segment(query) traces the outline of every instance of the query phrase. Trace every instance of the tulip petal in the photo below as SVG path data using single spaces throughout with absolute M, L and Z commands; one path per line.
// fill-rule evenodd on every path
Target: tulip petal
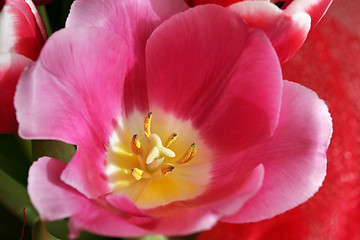
M 15 103 L 19 125 L 19 133 L 23 138 L 38 139 L 54 139 L 78 145 L 78 151 L 65 170 L 61 179 L 89 197 L 96 197 L 101 194 L 109 191 L 105 176 L 103 164 L 105 160 L 106 147 L 118 119 L 119 115 L 123 113 L 123 84 L 124 74 L 127 64 L 127 48 L 118 36 L 106 30 L 92 27 L 93 28 L 80 28 L 66 29 L 58 32 L 49 39 L 42 52 L 39 61 L 30 67 L 20 79 L 15 98 Z
M 24 56 L 14 53 L 1 53 L 0 56 L 0 103 L 1 101 L 0 108 L 0 133 L 13 133 L 17 131 L 18 124 L 16 120 L 15 114 L 14 101 L 14 97 L 16 85 L 21 74 L 24 68 L 32 63 L 32 61 Z
M 36 8 L 32 2 L 28 0 L 13 0 L 11 1 L 7 1 L 0 13 L 0 36 L 7 36 L 0 39 L 0 52 L 14 52 L 27 57 L 33 60 L 36 60 L 42 46 L 47 37 L 44 25 L 39 14 L 36 9 Z
M 124 73 L 126 68 L 127 54 L 126 46 L 117 35 L 99 28 L 80 28 L 76 29 L 67 29 L 57 32 L 45 45 L 38 61 L 28 69 L 20 79 L 15 98 L 15 104 L 20 125 L 19 133 L 23 138 L 40 139 L 52 139 L 64 141 L 73 144 L 103 144 L 107 142 L 113 128 L 113 122 L 122 111 L 122 92 Z
M 327 11 L 327 10 L 330 6 L 333 0 L 295 0 L 291 2 L 291 3 L 285 10 L 286 13 L 290 14 L 294 14 L 298 12 L 305 12 L 310 15 L 311 19 L 311 27 L 314 27 L 321 19 Z
M 256 195 L 249 201 L 244 206 L 235 216 L 225 217 L 222 221 L 238 223 L 258 221 L 264 219 L 272 217 L 302 203 L 312 196 L 318 189 L 321 185 L 326 173 L 326 151 L 330 141 L 332 130 L 331 118 L 327 108 L 323 101 L 319 100 L 316 94 L 310 90 L 295 83 L 285 81 L 282 106 L 278 128 L 271 139 L 265 142 L 248 151 L 244 157 L 245 160 L 262 162 L 264 166 L 265 170 L 264 184 Z
M 88 201 L 82 205 L 82 211 L 78 212 L 77 214 L 73 215 L 69 221 L 70 238 L 76 238 L 81 230 L 86 230 L 93 233 L 107 236 L 118 237 L 136 237 L 152 233 L 144 227 L 153 228 L 156 224 L 156 219 L 150 218 L 144 218 L 136 216 L 127 215 L 120 212 L 117 209 L 113 208 L 112 209 L 107 206 L 102 206 L 98 203 Z M 138 222 L 141 221 L 143 226 L 137 226 L 131 222 Z
M 121 36 L 129 48 L 130 52 L 129 63 L 129 71 L 127 74 L 125 82 L 125 98 L 127 99 L 125 107 L 128 114 L 134 111 L 134 107 L 142 111 L 147 111 L 148 103 L 146 91 L 145 70 L 145 47 L 147 40 L 154 29 L 165 20 L 174 14 L 186 10 L 188 7 L 183 0 L 149 0 L 145 1 L 141 0 L 123 1 L 91 0 L 78 0 L 73 3 L 68 19 L 67 18 L 66 27 L 86 26 L 97 26 L 106 28 Z
M 66 166 L 66 163 L 49 157 L 43 157 L 34 162 L 30 168 L 28 182 L 28 191 L 32 202 L 40 214 L 41 219 L 48 221 L 61 219 L 71 216 L 82 209 L 83 201 L 88 201 L 74 189 L 64 183 L 60 179 L 60 174 Z
M 301 46 L 305 40 L 310 27 L 311 18 L 306 13 L 302 12 L 297 12 L 292 15 L 287 14 L 272 3 L 260 1 L 243 1 L 229 6 L 230 9 L 246 19 L 249 25 L 264 30 L 272 43 L 278 55 L 281 62 L 285 62 L 294 55 Z
M 157 28 L 149 39 L 146 50 L 148 90 L 148 94 L 152 109 L 160 107 L 163 111 L 173 113 L 178 119 L 192 120 L 194 127 L 198 129 L 202 137 L 210 147 L 219 153 L 224 154 L 236 152 L 251 146 L 271 135 L 277 124 L 280 105 L 282 86 L 282 80 L 280 67 L 276 54 L 264 33 L 255 29 L 249 29 L 239 16 L 224 8 L 214 5 L 203 5 L 176 15 Z

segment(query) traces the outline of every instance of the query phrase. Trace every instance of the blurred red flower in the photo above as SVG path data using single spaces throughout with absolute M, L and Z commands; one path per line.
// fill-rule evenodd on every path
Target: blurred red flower
M 286 79 L 298 82 L 316 91 L 319 95 L 328 105 L 333 118 L 334 132 L 328 153 L 328 169 L 324 184 L 313 198 L 296 208 L 274 218 L 257 223 L 245 224 L 234 224 L 220 223 L 211 230 L 199 235 L 198 240 L 227 239 L 245 239 L 249 240 L 268 239 L 290 239 L 294 240 L 301 239 L 332 239 L 337 240 L 360 239 L 360 117 L 360 27 L 360 19 L 358 14 L 360 10 L 360 5 L 354 1 L 336 0 L 326 16 L 310 34 L 305 44 L 292 60 L 283 65 L 283 72 Z

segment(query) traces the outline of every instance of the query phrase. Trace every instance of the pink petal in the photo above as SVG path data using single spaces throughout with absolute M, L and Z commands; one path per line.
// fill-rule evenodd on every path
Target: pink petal
M 55 139 L 78 145 L 78 151 L 67 167 L 61 179 L 87 196 L 94 197 L 109 191 L 104 172 L 104 162 L 107 144 L 119 117 L 123 110 L 122 103 L 123 79 L 127 61 L 127 50 L 125 45 L 118 36 L 106 30 L 97 28 L 75 28 L 60 31 L 56 33 L 49 39 L 42 52 L 39 60 L 24 73 L 19 82 L 15 98 L 15 103 L 19 125 L 19 133 L 23 138 L 38 139 Z
M 236 212 L 250 199 L 254 196 L 260 188 L 263 182 L 264 172 L 264 167 L 260 164 L 255 168 L 249 171 L 243 171 L 239 169 L 241 173 L 238 174 L 237 178 L 233 178 L 231 183 L 216 182 L 214 179 L 209 185 L 209 190 L 199 197 L 191 200 L 175 203 L 169 205 L 164 207 L 160 207 L 153 210 L 149 210 L 146 212 L 169 216 L 174 215 L 179 216 L 180 212 L 185 215 L 186 214 L 192 213 L 197 209 L 201 209 L 196 211 L 203 211 L 202 215 L 208 211 L 216 215 L 218 219 L 224 216 L 230 215 Z M 200 230 L 208 229 L 209 228 L 199 229 Z
M 62 181 L 76 189 L 87 197 L 90 198 L 96 198 L 99 196 L 110 192 L 110 188 L 107 179 L 104 168 L 106 156 L 106 150 L 104 145 L 94 145 L 80 144 L 78 148 L 76 153 L 62 173 L 61 178 Z
M 16 133 L 18 126 L 15 115 L 14 103 L 13 102 L 16 85 L 21 74 L 24 68 L 32 63 L 32 61 L 24 56 L 13 53 L 1 53 L 0 56 L 0 103 L 1 101 L 0 108 L 0 133 Z
M 311 18 L 306 13 L 302 12 L 297 12 L 293 14 L 287 14 L 272 3 L 260 1 L 243 1 L 229 6 L 230 9 L 246 19 L 249 25 L 264 30 L 272 43 L 278 55 L 281 62 L 285 62 L 294 55 L 301 46 L 305 40 L 310 27 Z
M 153 233 L 165 235 L 170 236 L 182 235 L 186 235 L 209 229 L 217 223 L 219 216 L 215 213 L 199 208 L 194 208 L 189 210 L 185 209 L 180 209 L 177 214 L 174 214 L 168 217 L 163 217 L 156 227 L 153 231 Z
M 264 174 L 264 167 L 260 164 L 250 172 L 245 180 L 241 184 L 234 179 L 233 184 L 238 186 L 238 189 L 228 197 L 209 206 L 210 207 L 221 216 L 224 216 L 232 214 L 236 212 L 250 199 L 255 195 L 263 184 Z M 213 195 L 217 194 L 215 191 Z M 220 193 L 218 190 L 218 194 Z
M 59 31 L 52 36 L 44 47 L 39 60 L 26 71 L 20 79 L 15 98 L 15 106 L 17 110 L 17 117 L 20 124 L 19 134 L 24 138 L 39 139 L 54 139 L 74 144 L 81 144 L 101 146 L 106 143 L 112 132 L 114 122 L 122 111 L 122 97 L 124 72 L 126 68 L 127 56 L 126 46 L 117 35 L 105 30 L 96 28 L 78 28 Z
M 264 143 L 257 146 L 252 150 L 246 153 L 245 160 L 262 162 L 264 166 L 265 170 L 264 184 L 256 195 L 249 201 L 244 206 L 238 213 L 233 216 L 227 217 L 221 220 L 228 222 L 236 222 L 236 223 L 257 221 L 272 217 L 298 205 L 302 203 L 312 196 L 318 189 L 321 185 L 326 173 L 326 151 L 329 144 L 332 131 L 332 127 L 331 118 L 327 108 L 323 101 L 319 100 L 315 93 L 295 83 L 285 81 L 282 107 L 280 115 L 279 126 L 273 137 Z
M 136 237 L 149 234 L 160 234 L 171 235 L 188 234 L 212 227 L 218 221 L 218 216 L 210 211 L 195 208 L 193 209 L 181 209 L 174 215 L 164 217 L 147 215 L 140 210 L 130 201 L 122 196 L 108 195 L 106 198 L 113 206 L 107 206 L 103 205 L 99 202 L 91 204 L 84 204 L 81 212 L 75 215 L 71 218 L 69 223 L 70 233 L 70 237 L 77 237 L 79 232 L 83 230 L 102 235 L 117 237 Z
M 74 238 L 78 237 L 80 231 L 85 230 L 96 234 L 115 237 L 135 237 L 153 233 L 152 232 L 151 229 L 146 229 L 141 226 L 137 226 L 131 223 L 133 221 L 139 220 L 140 217 L 123 214 L 116 209 L 115 208 L 111 209 L 96 202 L 87 201 L 82 207 L 83 210 L 72 216 L 69 222 L 69 226 L 70 232 L 69 237 Z M 144 226 L 152 227 L 156 226 L 156 220 L 150 218 L 150 223 L 144 223 Z
M 144 53 L 147 40 L 154 29 L 165 20 L 171 16 L 188 8 L 183 0 L 155 0 L 157 1 L 149 0 L 116 1 L 98 0 L 76 0 L 73 5 L 66 23 L 66 27 L 86 26 L 97 26 L 106 28 L 121 36 L 129 48 L 130 52 L 129 65 L 130 70 L 127 75 L 125 85 L 125 89 L 126 109 L 128 113 L 131 113 L 135 107 L 143 111 L 147 111 L 148 106 L 147 99 L 145 75 L 145 58 Z
M 36 60 L 42 46 L 47 37 L 44 25 L 39 14 L 31 1 L 27 0 L 7 0 L 0 14 L 0 32 L 2 37 L 0 40 L 0 52 L 13 52 L 27 57 L 33 60 Z
M 109 209 L 100 201 L 91 201 L 80 194 L 74 189 L 64 183 L 60 179 L 61 172 L 65 169 L 67 164 L 58 160 L 46 157 L 44 157 L 33 163 L 29 171 L 28 190 L 31 200 L 34 205 L 39 212 L 41 219 L 48 221 L 56 220 L 71 217 L 69 224 L 70 232 L 70 237 L 75 237 L 80 230 L 87 230 L 92 233 L 103 234 L 109 236 L 139 236 L 151 233 L 139 227 L 133 225 L 130 220 L 134 221 L 134 217 L 128 215 L 129 219 L 122 213 L 115 209 Z
M 281 71 L 277 57 L 270 43 L 263 32 L 253 29 L 249 29 L 239 16 L 221 7 L 214 5 L 206 5 L 197 7 L 176 15 L 157 28 L 149 39 L 146 50 L 148 89 L 149 100 L 151 104 L 150 109 L 160 107 L 166 112 L 171 112 L 178 118 L 185 120 L 191 120 L 209 146 L 216 151 L 222 154 L 239 151 L 252 145 L 270 136 L 277 125 L 282 87 Z
M 106 196 L 106 200 L 113 206 L 120 211 L 129 214 L 133 216 L 145 217 L 148 216 L 148 215 L 138 208 L 130 199 L 127 195 L 122 195 L 110 194 Z
M 62 219 L 71 216 L 82 209 L 83 203 L 86 199 L 75 190 L 64 183 L 60 179 L 60 174 L 66 166 L 66 163 L 58 160 L 47 157 L 42 157 L 31 166 L 29 171 L 28 186 L 28 191 L 32 202 L 40 214 L 41 219 L 48 221 Z

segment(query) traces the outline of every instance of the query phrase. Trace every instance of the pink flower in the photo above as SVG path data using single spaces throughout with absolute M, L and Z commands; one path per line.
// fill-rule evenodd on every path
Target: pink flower
M 301 46 L 305 40 L 310 28 L 314 27 L 326 12 L 332 1 L 333 0 L 286 0 L 282 1 L 278 0 L 184 0 L 191 6 L 209 3 L 213 3 L 221 5 L 228 8 L 244 17 L 249 25 L 255 27 L 263 29 L 271 41 L 278 55 L 281 62 L 285 62 L 295 54 Z
M 101 235 L 131 237 L 157 233 L 171 235 L 187 234 L 211 228 L 217 221 L 238 222 L 256 221 L 274 216 L 304 202 L 316 192 L 325 176 L 326 152 L 332 130 L 331 121 L 326 105 L 311 91 L 297 84 L 283 81 L 277 56 L 265 34 L 260 30 L 248 27 L 237 14 L 218 6 L 202 6 L 177 14 L 165 21 L 170 16 L 183 10 L 182 4 L 167 5 L 168 1 L 87 1 L 76 1 L 67 23 L 69 28 L 55 33 L 46 44 L 37 62 L 22 75 L 15 98 L 20 136 L 32 139 L 55 139 L 77 145 L 77 152 L 68 164 L 46 156 L 40 159 L 30 168 L 28 190 L 32 201 L 44 220 L 55 220 L 69 217 L 70 237 L 75 237 L 83 229 Z M 76 22 L 84 27 L 70 27 Z M 88 20 L 94 21 L 95 28 Z
M 37 59 L 40 50 L 47 36 L 42 20 L 33 3 L 29 0 L 8 0 L 0 2 L 0 52 L 0 117 L 0 133 L 13 133 L 17 131 L 17 122 L 15 116 L 15 110 L 13 104 L 13 99 L 17 82 L 20 75 L 24 68 Z

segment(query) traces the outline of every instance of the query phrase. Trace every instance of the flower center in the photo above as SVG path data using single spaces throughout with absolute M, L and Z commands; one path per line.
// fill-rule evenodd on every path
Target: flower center
M 133 154 L 137 155 L 141 168 L 134 168 L 130 171 L 132 175 L 137 181 L 143 178 L 150 178 L 155 177 L 160 175 L 160 173 L 165 176 L 174 170 L 175 168 L 173 164 L 174 163 L 172 159 L 176 156 L 174 152 L 169 148 L 174 142 L 178 138 L 178 133 L 174 133 L 169 136 L 164 145 L 163 144 L 160 137 L 156 134 L 151 132 L 151 123 L 152 113 L 150 112 L 146 117 L 144 121 L 144 131 L 145 139 L 144 144 L 141 143 L 137 134 L 133 135 L 131 142 L 131 149 Z M 189 161 L 194 157 L 196 150 L 196 145 L 194 142 L 180 159 L 175 162 L 178 164 L 183 164 Z
M 143 113 L 135 111 L 125 119 L 120 117 L 117 121 L 117 125 L 109 141 L 109 145 L 107 146 L 105 172 L 109 185 L 112 194 L 128 196 L 139 208 L 148 209 L 168 204 L 177 201 L 182 201 L 193 198 L 202 194 L 205 190 L 212 176 L 211 172 L 212 164 L 209 160 L 214 158 L 213 150 L 209 148 L 200 135 L 197 129 L 193 126 L 191 121 L 184 121 L 169 113 L 167 113 L 157 108 L 154 108 L 154 116 L 150 113 L 146 115 L 145 120 Z

